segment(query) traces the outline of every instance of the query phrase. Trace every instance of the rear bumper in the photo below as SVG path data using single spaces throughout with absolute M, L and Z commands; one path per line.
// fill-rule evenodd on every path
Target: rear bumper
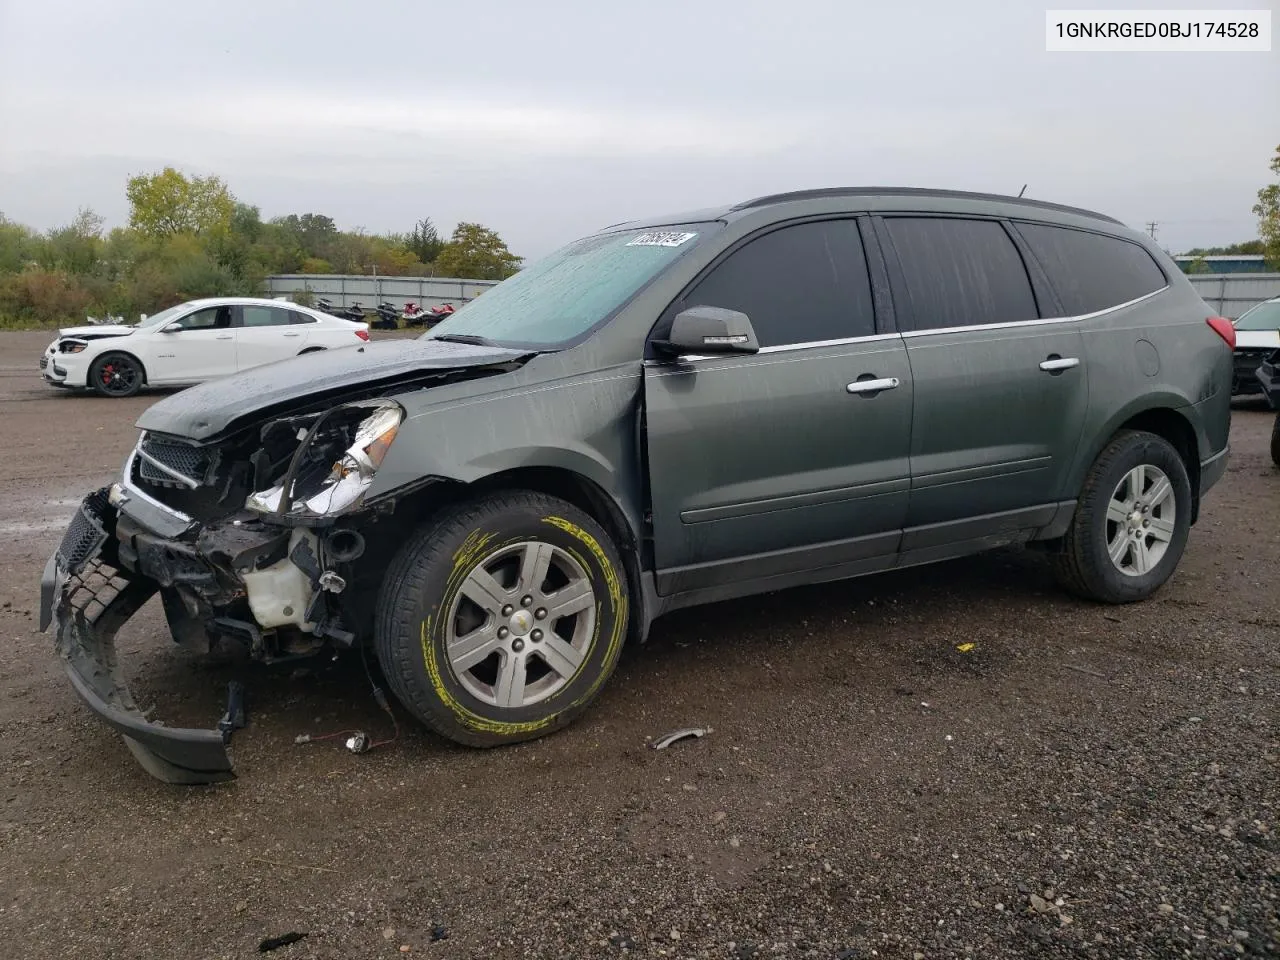
M 86 496 L 61 545 L 49 560 L 42 576 L 40 622 L 42 631 L 54 624 L 55 649 L 74 689 L 90 709 L 122 736 L 129 749 L 148 772 L 164 782 L 179 784 L 206 784 L 235 778 L 222 735 L 219 731 L 172 728 L 148 721 L 134 701 L 116 661 L 115 634 L 159 589 L 157 582 L 112 565 L 115 510 L 107 502 L 105 489 Z
M 1201 462 L 1200 467 L 1200 493 L 1201 497 L 1219 481 L 1225 474 L 1229 457 L 1230 449 L 1229 444 L 1213 456 Z

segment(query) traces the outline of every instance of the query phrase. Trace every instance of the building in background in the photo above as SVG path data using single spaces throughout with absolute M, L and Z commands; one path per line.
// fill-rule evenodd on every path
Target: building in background
M 1260 273 L 1267 272 L 1265 257 L 1260 254 L 1227 254 L 1202 256 L 1184 255 L 1175 256 L 1174 260 L 1185 273 L 1215 274 L 1232 273 Z M 1202 263 L 1205 269 L 1201 268 L 1191 269 L 1192 263 Z

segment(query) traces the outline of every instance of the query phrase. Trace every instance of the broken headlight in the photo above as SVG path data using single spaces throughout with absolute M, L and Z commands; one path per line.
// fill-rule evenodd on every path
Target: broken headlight
M 326 517 L 340 515 L 358 505 L 396 436 L 405 412 L 399 405 L 389 401 L 345 405 L 322 414 L 305 430 L 299 429 L 299 442 L 280 481 L 268 489 L 252 493 L 246 501 L 247 508 L 266 513 L 282 513 L 288 516 Z M 286 486 L 290 487 L 291 495 L 284 511 L 280 509 Z

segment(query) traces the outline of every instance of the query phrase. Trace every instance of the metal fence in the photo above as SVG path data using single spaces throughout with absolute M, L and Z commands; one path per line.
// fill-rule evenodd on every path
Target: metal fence
M 1235 273 L 1231 274 L 1199 274 L 1187 276 L 1193 286 L 1206 303 L 1220 315 L 1234 320 L 1255 304 L 1280 295 L 1280 273 L 1259 273 L 1249 274 Z
M 336 306 L 348 306 L 357 302 L 369 310 L 384 300 L 401 309 L 410 301 L 426 307 L 449 303 L 460 306 L 495 285 L 495 281 L 447 278 L 409 277 L 376 277 L 357 275 L 321 275 L 298 274 L 267 277 L 268 296 L 288 296 L 305 290 L 315 297 L 324 297 Z M 1220 315 L 1234 319 L 1256 303 L 1280 295 L 1280 273 L 1232 274 L 1198 274 L 1187 277 L 1205 302 Z
M 305 291 L 317 298 L 325 298 L 335 306 L 349 306 L 358 302 L 367 310 L 386 300 L 401 310 L 408 301 L 428 307 L 449 303 L 460 307 L 497 283 L 492 281 L 446 278 L 412 277 L 379 277 L 356 275 L 322 275 L 298 274 L 269 276 L 267 280 L 267 296 L 288 296 Z

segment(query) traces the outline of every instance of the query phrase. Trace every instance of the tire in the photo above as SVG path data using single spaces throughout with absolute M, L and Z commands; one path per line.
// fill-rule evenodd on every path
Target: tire
M 406 708 L 439 735 L 472 747 L 491 747 L 537 738 L 564 727 L 586 708 L 615 668 L 627 630 L 629 599 L 623 564 L 609 535 L 583 511 L 560 499 L 534 492 L 504 491 L 450 509 L 417 530 L 393 560 L 383 581 L 374 628 L 375 653 L 393 691 Z M 522 569 L 547 571 L 535 587 Z M 555 603 L 577 612 L 556 617 Z M 492 578 L 476 577 L 477 569 Z
M 1086 477 L 1072 522 L 1053 560 L 1056 575 L 1064 588 L 1084 598 L 1115 604 L 1140 601 L 1154 594 L 1171 576 L 1185 548 L 1189 530 L 1192 494 L 1186 467 L 1177 451 L 1164 438 L 1149 432 L 1127 430 L 1119 432 L 1097 457 Z M 1136 481 L 1145 488 L 1130 499 Z M 1168 491 L 1159 499 L 1164 488 L 1159 478 L 1168 481 Z M 1110 548 L 1116 546 L 1119 559 L 1113 560 Z
M 1270 443 L 1270 453 L 1274 464 L 1280 468 L 1280 413 L 1277 413 L 1273 426 Z
M 125 398 L 137 394 L 145 381 L 145 373 L 141 363 L 133 356 L 120 352 L 110 352 L 98 357 L 91 366 L 88 376 L 88 385 L 101 395 L 114 398 Z
M 325 347 L 314 346 L 312 347 L 305 348 L 299 352 L 298 356 L 305 355 L 326 350 Z

